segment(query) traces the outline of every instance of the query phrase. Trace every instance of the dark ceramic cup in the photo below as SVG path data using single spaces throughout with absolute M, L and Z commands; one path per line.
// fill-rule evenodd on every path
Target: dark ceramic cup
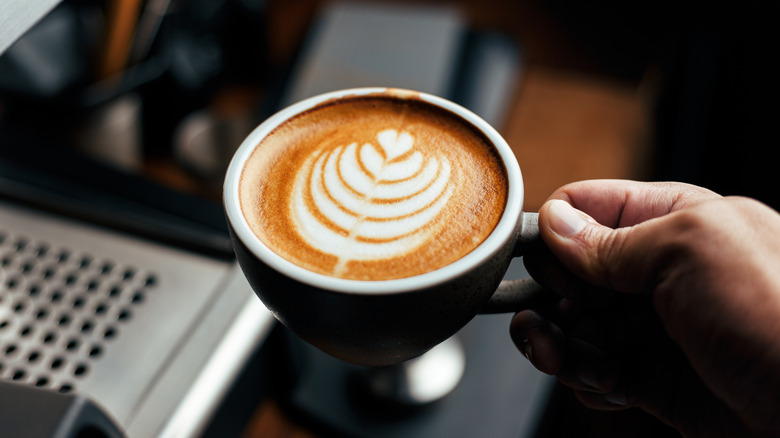
M 282 122 L 327 101 L 348 95 L 381 93 L 391 95 L 410 92 L 392 89 L 367 88 L 336 91 L 304 100 L 277 113 L 257 127 L 240 145 L 229 166 L 224 183 L 224 204 L 237 259 L 253 290 L 278 320 L 308 342 L 335 357 L 361 365 L 392 365 L 418 356 L 454 334 L 480 312 L 497 312 L 518 310 L 545 292 L 531 280 L 502 282 L 511 260 L 539 240 L 535 213 L 523 213 L 523 181 L 515 155 L 500 134 L 485 121 L 467 109 L 444 99 L 422 93 L 414 93 L 420 98 L 452 113 L 481 131 L 489 138 L 506 167 L 509 190 L 507 204 L 497 226 L 484 242 L 466 256 L 444 267 L 413 277 L 392 280 L 372 281 L 347 280 L 311 272 L 284 259 L 265 246 L 251 230 L 241 210 L 238 193 L 240 176 L 246 160 L 260 141 Z

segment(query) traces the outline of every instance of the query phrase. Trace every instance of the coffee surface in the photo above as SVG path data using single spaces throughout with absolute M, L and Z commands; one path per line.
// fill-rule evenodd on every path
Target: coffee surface
M 360 280 L 383 280 L 409 277 L 438 269 L 463 257 L 484 241 L 498 223 L 506 203 L 507 185 L 505 168 L 490 141 L 473 126 L 448 112 L 413 97 L 398 98 L 378 95 L 344 98 L 323 104 L 284 122 L 259 143 L 245 165 L 239 186 L 241 208 L 252 230 L 264 244 L 285 259 L 309 270 L 331 276 Z

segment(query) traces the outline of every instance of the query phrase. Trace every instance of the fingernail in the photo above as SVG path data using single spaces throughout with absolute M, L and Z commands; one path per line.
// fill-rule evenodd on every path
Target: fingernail
M 627 402 L 626 397 L 622 394 L 616 393 L 608 393 L 604 395 L 604 399 L 608 402 L 614 405 L 619 406 L 626 406 Z
M 596 380 L 590 374 L 584 373 L 580 373 L 577 377 L 580 382 L 585 385 L 592 389 L 601 391 L 602 389 Z
M 518 347 L 521 352 L 529 361 L 533 362 L 533 352 L 530 343 L 527 339 L 522 339 L 519 343 Z
M 562 200 L 551 200 L 548 209 L 550 224 L 553 231 L 557 234 L 564 237 L 570 237 L 580 232 L 587 224 L 585 217 L 566 202 Z

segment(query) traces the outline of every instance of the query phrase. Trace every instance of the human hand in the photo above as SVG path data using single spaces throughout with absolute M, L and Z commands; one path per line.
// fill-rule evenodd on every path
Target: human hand
M 741 198 L 725 198 L 707 190 L 685 184 L 618 181 L 588 181 L 569 185 L 557 190 L 540 210 L 539 227 L 550 252 L 524 257 L 529 272 L 540 283 L 563 296 L 554 304 L 523 311 L 514 316 L 510 330 L 516 344 L 539 370 L 554 375 L 573 390 L 585 405 L 598 409 L 640 407 L 689 436 L 780 436 L 780 233 L 780 215 L 757 201 Z

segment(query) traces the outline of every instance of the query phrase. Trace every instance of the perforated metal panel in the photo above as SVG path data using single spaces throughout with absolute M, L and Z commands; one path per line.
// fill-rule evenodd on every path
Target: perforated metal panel
M 173 430 L 175 436 L 189 436 L 202 427 L 245 360 L 270 327 L 272 317 L 259 303 L 234 262 L 214 259 L 16 205 L 0 202 L 0 379 L 62 392 L 80 392 L 102 406 L 131 437 L 157 436 L 165 430 Z
M 153 270 L 72 248 L 60 246 L 47 241 L 34 240 L 0 225 L 0 378 L 53 389 L 65 393 L 75 390 L 99 359 L 110 350 L 136 312 L 143 312 L 143 307 L 158 282 L 158 275 Z

